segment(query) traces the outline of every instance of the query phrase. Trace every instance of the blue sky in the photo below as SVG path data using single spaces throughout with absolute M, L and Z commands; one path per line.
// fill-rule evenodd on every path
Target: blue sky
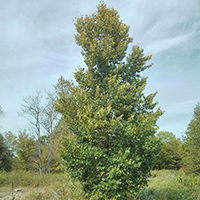
M 73 73 L 78 66 L 84 66 L 83 59 L 80 52 L 80 48 L 76 45 L 74 39 L 75 29 L 73 23 L 73 19 L 81 14 L 90 14 L 96 11 L 96 6 L 100 2 L 96 0 L 42 0 L 38 1 L 26 0 L 0 0 L 0 92 L 0 104 L 6 113 L 5 116 L 0 118 L 1 132 L 8 131 L 18 134 L 18 130 L 26 126 L 28 122 L 24 119 L 18 116 L 23 97 L 30 96 L 38 90 L 52 90 L 53 86 L 61 75 L 69 79 L 73 79 Z M 114 7 L 119 13 L 122 21 L 130 26 L 130 36 L 134 38 L 134 42 L 130 46 L 138 43 L 144 49 L 146 54 L 152 54 L 153 67 L 147 70 L 144 74 L 149 77 L 145 93 L 150 93 L 158 91 L 156 98 L 160 106 L 165 113 L 158 122 L 161 131 L 169 131 L 174 133 L 177 137 L 181 137 L 192 117 L 194 107 L 200 100 L 200 0 L 170 0 L 166 1 L 154 0 L 108 0 L 104 1 L 108 7 Z

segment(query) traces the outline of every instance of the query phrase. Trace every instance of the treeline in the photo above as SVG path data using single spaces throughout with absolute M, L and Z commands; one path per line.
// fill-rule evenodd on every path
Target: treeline
M 194 109 L 194 113 L 190 123 L 189 124 L 185 133 L 182 138 L 183 139 L 176 138 L 174 134 L 173 133 L 165 132 L 158 132 L 157 136 L 161 142 L 161 148 L 157 156 L 156 161 L 154 168 L 157 169 L 178 169 L 182 168 L 186 174 L 194 174 L 199 175 L 200 173 L 200 103 L 197 103 L 197 104 Z
M 62 124 L 60 123 L 59 126 L 56 126 L 51 134 L 44 134 L 38 137 L 37 133 L 33 131 L 29 131 L 25 129 L 21 131 L 16 135 L 9 131 L 4 133 L 5 134 L 0 134 L 0 169 L 7 171 L 16 170 L 35 171 L 39 171 L 41 174 L 41 162 L 42 164 L 42 173 L 48 173 L 52 172 L 57 173 L 61 172 L 60 156 L 59 153 L 61 146 L 60 141 L 62 137 L 62 132 L 66 131 Z M 198 103 L 195 108 L 193 117 L 182 139 L 176 137 L 172 132 L 164 131 L 159 132 L 156 136 L 157 140 L 160 144 L 160 150 L 156 157 L 154 168 L 159 170 L 163 169 L 167 169 L 178 170 L 182 168 L 186 173 L 191 173 L 200 174 L 199 160 L 200 138 L 199 129 L 200 131 L 200 104 Z M 29 97 L 29 100 L 36 98 L 41 97 L 41 93 L 37 93 L 37 95 Z M 62 78 L 59 80 L 59 84 L 64 83 Z M 48 121 L 44 122 L 45 124 L 50 123 Z M 56 132 L 57 134 L 51 135 Z M 34 105 L 35 108 L 38 105 Z M 40 150 L 38 147 L 40 144 Z M 3 114 L 3 110 L 1 109 L 1 110 Z
M 54 149 L 52 154 L 51 161 L 49 161 L 49 138 L 45 135 L 40 137 L 41 153 L 41 158 L 40 157 L 38 151 L 38 140 L 31 134 L 26 131 L 28 130 L 23 130 L 25 131 L 20 132 L 17 136 L 10 132 L 9 131 L 4 133 L 4 136 L 1 135 L 1 141 L 0 141 L 2 160 L 1 158 L 0 168 L 6 171 L 17 170 L 23 171 L 27 171 L 40 172 L 40 158 L 41 160 L 42 166 L 42 173 L 46 174 L 52 172 L 57 173 L 61 171 L 59 157 L 59 139 L 57 138 L 55 139 L 54 144 Z
M 54 105 L 57 98 L 57 94 L 59 86 L 59 84 L 53 88 L 55 88 L 54 93 L 46 92 L 42 93 L 41 91 L 23 99 L 23 102 L 21 106 L 21 111 L 19 115 L 26 118 L 29 122 L 29 125 L 27 129 L 21 130 L 17 133 L 13 133 L 9 131 L 5 132 L 4 134 L 0 134 L 0 170 L 10 171 L 13 170 L 36 171 L 42 174 L 47 174 L 51 172 L 57 173 L 61 171 L 60 159 L 59 156 L 60 140 L 64 127 L 62 124 L 62 116 L 55 110 Z M 3 116 L 3 109 L 0 110 Z

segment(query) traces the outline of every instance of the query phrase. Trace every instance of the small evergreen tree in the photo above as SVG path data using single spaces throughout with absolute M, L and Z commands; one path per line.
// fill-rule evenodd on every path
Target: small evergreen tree
M 185 133 L 183 148 L 183 162 L 184 166 L 183 168 L 186 173 L 189 173 L 200 174 L 200 103 L 197 103 L 196 107 L 195 105 L 193 117 L 190 123 L 189 124 L 187 129 Z
M 6 144 L 4 140 L 4 138 L 0 133 L 0 170 L 10 171 L 11 170 L 12 162 L 11 163 L 12 159 L 11 161 L 12 155 L 12 153 L 9 148 Z
M 151 56 L 144 56 L 143 50 L 138 45 L 134 46 L 131 54 L 126 57 L 126 52 L 128 45 L 132 40 L 128 33 L 130 27 L 120 21 L 117 10 L 107 8 L 105 4 L 100 4 L 97 8 L 97 13 L 88 16 L 77 18 L 75 22 L 77 33 L 75 37 L 77 44 L 82 47 L 82 54 L 88 69 L 78 69 L 75 75 L 77 85 L 61 79 L 59 83 L 63 82 L 64 88 L 60 93 L 60 97 L 57 102 L 56 108 L 63 116 L 63 120 L 68 128 L 67 132 L 63 139 L 61 156 L 65 170 L 70 172 L 72 176 L 77 177 L 82 184 L 85 191 L 92 199 L 127 199 L 128 195 L 137 191 L 147 184 L 147 179 L 153 166 L 155 154 L 158 154 L 158 145 L 155 135 L 157 129 L 156 122 L 163 112 L 159 108 L 155 110 L 156 103 L 153 102 L 156 93 L 145 96 L 144 91 L 146 84 L 146 77 L 143 77 L 140 73 L 153 65 L 146 65 L 146 62 L 151 59 Z

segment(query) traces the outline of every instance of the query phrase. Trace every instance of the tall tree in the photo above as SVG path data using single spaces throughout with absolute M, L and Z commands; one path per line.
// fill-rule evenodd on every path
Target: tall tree
M 194 109 L 194 112 L 193 117 L 187 128 L 186 133 L 185 131 L 185 136 L 183 139 L 184 144 L 183 145 L 183 156 L 184 156 L 183 160 L 184 168 L 185 172 L 190 173 L 200 174 L 200 103 L 197 103 L 197 104 Z
M 56 106 L 57 110 L 63 115 L 63 120 L 67 125 L 68 131 L 63 139 L 61 156 L 65 170 L 70 171 L 71 175 L 78 178 L 83 185 L 85 192 L 94 199 L 126 199 L 129 194 L 137 191 L 147 184 L 147 180 L 154 163 L 154 158 L 158 151 L 155 135 L 157 129 L 156 122 L 163 112 L 159 109 L 155 110 L 156 103 L 153 102 L 156 93 L 145 96 L 144 92 L 147 77 L 143 77 L 140 73 L 153 65 L 146 65 L 146 62 L 151 59 L 151 56 L 144 56 L 143 50 L 137 45 L 133 47 L 132 53 L 126 56 L 126 52 L 128 45 L 133 40 L 129 35 L 129 26 L 121 22 L 117 11 L 112 8 L 108 8 L 102 3 L 97 8 L 97 12 L 89 16 L 77 18 L 75 22 L 77 33 L 75 37 L 77 44 L 82 47 L 82 54 L 88 69 L 78 69 L 74 76 L 79 85 L 74 85 L 68 81 L 64 82 L 67 86 L 63 92 L 61 90 Z
M 56 137 L 58 134 L 58 126 L 60 123 L 61 117 L 57 111 L 55 109 L 54 105 L 56 102 L 57 97 L 56 93 L 46 92 L 47 95 L 46 100 L 46 104 L 44 108 L 44 117 L 42 121 L 42 125 L 44 129 L 48 139 L 47 148 L 47 160 L 46 165 L 44 171 L 45 174 L 50 173 L 50 165 L 54 156 L 54 152 L 55 152 L 57 148 L 57 144 L 55 143 Z
M 57 126 L 60 120 L 60 117 L 58 113 L 55 109 L 54 104 L 56 100 L 56 97 L 52 94 L 50 92 L 46 92 L 46 103 L 42 103 L 43 97 L 41 93 L 42 92 L 37 92 L 36 94 L 23 99 L 23 103 L 21 107 L 21 111 L 20 115 L 25 117 L 29 121 L 34 133 L 36 137 L 37 143 L 38 160 L 37 164 L 40 174 L 45 173 L 50 173 L 50 164 L 52 160 L 54 147 L 54 143 L 56 132 Z M 42 136 L 43 136 L 46 135 L 48 139 L 48 145 L 47 158 L 46 163 L 43 162 L 42 155 Z
M 21 106 L 21 111 L 20 116 L 24 116 L 29 122 L 33 130 L 36 135 L 38 143 L 37 147 L 38 149 L 38 155 L 39 159 L 38 168 L 41 175 L 43 172 L 42 153 L 41 139 L 42 133 L 41 121 L 43 112 L 43 108 L 41 105 L 41 101 L 42 97 L 41 92 L 37 92 L 36 94 L 23 99 L 23 103 Z

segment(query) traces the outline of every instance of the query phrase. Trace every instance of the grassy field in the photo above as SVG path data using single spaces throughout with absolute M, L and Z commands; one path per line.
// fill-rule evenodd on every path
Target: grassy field
M 200 200 L 200 177 L 187 176 L 181 171 L 162 170 L 158 171 L 154 171 L 152 172 L 152 176 L 149 180 L 149 186 L 139 192 L 141 193 L 137 195 L 138 199 L 153 200 Z
M 70 199 L 75 200 L 84 200 L 84 194 L 81 189 L 80 183 L 74 181 L 69 177 L 63 174 L 58 174 L 40 175 L 36 173 L 28 172 L 14 172 L 8 173 L 4 172 L 0 172 L 0 199 L 2 198 L 9 197 L 13 196 L 15 200 L 23 198 L 27 200 L 48 200 L 53 199 L 66 200 Z M 15 192 L 19 187 L 23 191 Z
M 28 172 L 10 172 L 12 173 L 0 172 L 0 199 L 10 196 L 14 196 L 16 200 L 24 198 L 28 200 L 57 199 L 64 200 L 68 199 L 75 200 L 85 200 L 87 199 L 82 191 L 79 183 L 72 180 L 67 176 L 63 174 L 56 174 L 44 175 L 40 176 L 39 174 Z M 161 171 L 152 171 L 152 176 L 149 180 L 149 186 L 140 191 L 135 197 L 130 197 L 130 199 L 137 200 L 200 200 L 200 177 L 187 176 L 181 171 L 159 170 Z M 23 190 L 19 192 L 14 192 L 16 188 L 20 188 Z

